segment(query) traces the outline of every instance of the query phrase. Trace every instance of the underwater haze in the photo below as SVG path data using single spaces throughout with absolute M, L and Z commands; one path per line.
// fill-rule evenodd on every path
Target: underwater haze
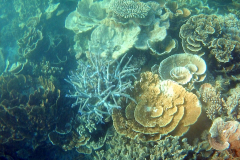
M 7 160 L 166 160 L 193 160 L 240 159 L 240 4 L 240 0 L 98 0 L 0 0 L 0 159 Z

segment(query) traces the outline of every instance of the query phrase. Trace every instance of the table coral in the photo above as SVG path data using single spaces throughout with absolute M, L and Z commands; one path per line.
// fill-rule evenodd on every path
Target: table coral
M 200 56 L 184 53 L 181 54 L 177 54 L 170 56 L 162 61 L 161 62 L 159 66 L 159 74 L 162 80 L 165 80 L 170 79 L 180 84 L 185 84 L 191 81 L 203 81 L 205 77 L 205 72 L 207 67 L 205 62 Z
M 145 72 L 141 74 L 141 79 L 135 83 L 133 93 L 132 93 L 137 103 L 131 102 L 125 106 L 122 110 L 114 109 L 112 117 L 113 119 L 113 124 L 116 130 L 119 134 L 124 135 L 130 138 L 136 138 L 136 137 L 142 141 L 155 141 L 160 139 L 162 135 L 166 135 L 174 131 L 174 135 L 182 136 L 189 129 L 190 125 L 192 125 L 197 121 L 198 117 L 201 113 L 201 105 L 196 95 L 192 93 L 188 92 L 181 86 L 174 82 L 169 80 L 165 81 L 160 81 L 157 74 L 154 75 L 150 72 Z

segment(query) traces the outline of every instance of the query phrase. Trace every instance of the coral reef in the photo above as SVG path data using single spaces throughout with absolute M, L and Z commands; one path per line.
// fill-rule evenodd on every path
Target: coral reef
M 27 58 L 32 57 L 34 52 L 38 46 L 38 44 L 43 38 L 42 32 L 40 30 L 35 28 L 29 27 L 29 31 L 26 33 L 25 34 L 22 38 L 17 41 L 17 42 L 19 46 L 19 47 L 18 51 L 21 56 Z
M 228 96 L 224 105 L 225 109 L 226 107 L 228 118 L 229 118 L 233 120 L 239 120 L 240 118 L 240 86 L 239 84 L 234 88 L 232 89 L 228 92 L 229 96 Z
M 223 105 L 224 101 L 221 97 L 221 94 L 218 92 L 216 90 L 212 85 L 208 83 L 203 83 L 205 84 L 202 84 L 199 90 L 200 95 L 201 97 L 201 101 L 204 103 L 203 108 L 206 109 L 207 116 L 212 120 L 216 119 L 215 118 L 220 116 L 223 112 Z
M 148 40 L 147 42 L 148 48 L 152 51 L 151 54 L 159 56 L 172 53 L 174 51 L 178 48 L 178 41 L 175 39 L 173 39 L 169 36 L 167 36 L 164 40 L 155 42 L 156 41 Z
M 205 74 L 207 67 L 205 61 L 200 57 L 199 56 L 185 53 L 180 53 L 182 54 L 176 54 L 168 57 L 162 61 L 160 62 L 159 69 L 159 74 L 162 80 L 165 80 L 170 79 L 180 84 L 185 84 L 191 81 L 194 82 L 196 81 L 199 82 L 203 81 L 206 75 Z
M 142 2 L 136 2 L 133 0 L 114 0 L 116 1 L 112 1 L 110 8 L 116 15 L 125 18 L 145 18 L 147 15 L 150 9 L 150 7 L 144 3 Z
M 189 145 L 186 138 L 182 139 L 179 138 L 181 137 L 173 136 L 168 136 L 163 139 L 158 141 L 154 143 L 147 143 L 139 141 L 135 139 L 129 139 L 114 132 L 112 136 L 106 142 L 106 144 L 107 150 L 104 150 L 96 151 L 96 156 L 93 157 L 96 159 L 108 159 L 106 160 L 115 159 L 124 159 L 128 160 L 137 159 L 141 160 L 142 159 L 148 159 L 153 160 L 160 159 L 164 159 L 168 160 L 173 159 L 182 159 L 187 158 L 188 154 L 191 153 L 197 153 L 202 154 L 204 150 L 205 151 L 209 150 L 209 146 L 208 142 L 204 140 L 202 141 L 195 141 L 194 145 Z M 208 157 L 208 155 L 204 156 L 202 157 Z M 195 155 L 193 159 L 197 157 Z
M 89 119 L 94 119 L 95 123 L 104 122 L 103 118 L 112 114 L 112 110 L 115 108 L 119 109 L 121 107 L 119 103 L 120 98 L 123 97 L 136 101 L 126 93 L 126 89 L 132 88 L 131 81 L 126 80 L 137 73 L 137 68 L 127 67 L 131 59 L 130 57 L 126 63 L 127 64 L 123 64 L 124 56 L 116 66 L 110 65 L 110 62 L 103 58 L 102 59 L 98 53 L 97 55 L 89 53 L 89 61 L 86 65 L 84 62 L 80 61 L 79 66 L 75 73 L 72 73 L 66 81 L 74 87 L 74 91 L 65 96 L 76 99 L 76 102 L 72 104 L 72 107 L 79 106 L 79 113 L 84 116 L 87 116 L 89 122 Z
M 208 47 L 211 42 L 214 38 L 219 36 L 221 33 L 221 28 L 220 24 L 219 19 L 216 15 L 209 15 L 199 14 L 201 15 L 196 15 L 189 18 L 186 24 L 182 25 L 180 29 L 179 35 L 182 40 L 182 44 L 183 50 L 187 53 L 202 55 L 205 51 L 204 52 L 203 47 Z
M 93 2 L 93 0 L 82 0 L 84 1 L 79 1 L 76 10 L 70 13 L 67 17 L 65 21 L 65 28 L 70 29 L 68 30 L 73 30 L 76 34 L 80 33 L 85 32 L 91 29 L 100 23 L 100 21 L 104 19 L 106 16 L 106 11 L 103 5 L 105 2 L 106 1 L 98 2 Z
M 136 25 L 132 24 L 124 25 L 118 24 L 112 21 L 100 25 L 95 29 L 94 30 L 91 35 L 91 41 L 89 41 L 89 51 L 90 51 L 94 54 L 100 54 L 100 56 L 106 58 L 110 60 L 112 59 L 115 60 L 122 56 L 124 54 L 131 48 L 132 48 L 135 42 L 136 40 L 137 42 L 137 37 L 140 32 L 140 28 Z
M 239 149 L 240 147 L 240 126 L 239 122 L 235 121 L 229 121 L 225 122 L 220 118 L 218 118 L 214 120 L 209 132 L 210 132 L 209 140 L 210 144 L 213 148 L 217 150 L 234 149 Z
M 41 77 L 34 79 L 29 76 L 19 75 L 15 77 L 0 77 L 1 86 L 0 109 L 0 143 L 3 145 L 13 146 L 13 149 L 21 149 L 20 142 L 28 145 L 25 147 L 30 147 L 34 150 L 39 146 L 45 143 L 48 138 L 47 135 L 52 129 L 53 131 L 54 126 L 58 121 L 58 117 L 56 116 L 60 111 L 59 105 L 60 95 L 60 90 L 56 89 L 52 82 Z M 40 85 L 43 88 L 36 88 Z M 14 146 L 17 142 L 19 144 Z
M 196 95 L 192 93 L 188 92 L 181 86 L 174 82 L 169 80 L 165 81 L 160 81 L 157 74 L 154 75 L 150 72 L 142 72 L 141 75 L 141 79 L 134 84 L 134 89 L 132 94 L 135 99 L 137 103 L 131 102 L 125 106 L 122 110 L 114 109 L 112 116 L 113 120 L 113 124 L 116 130 L 120 135 L 124 135 L 132 139 L 136 138 L 142 141 L 155 141 L 160 139 L 162 135 L 167 135 L 173 131 L 173 135 L 181 136 L 188 131 L 189 127 L 196 122 L 198 117 L 201 113 L 201 105 Z

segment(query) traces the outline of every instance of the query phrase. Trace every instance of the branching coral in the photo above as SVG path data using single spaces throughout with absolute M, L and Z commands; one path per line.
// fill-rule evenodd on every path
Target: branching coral
M 197 119 L 201 112 L 201 106 L 199 101 L 196 96 L 192 93 L 186 91 L 183 87 L 179 85 L 175 82 L 169 80 L 165 81 L 160 81 L 157 74 L 154 75 L 150 72 L 145 72 L 141 74 L 141 80 L 134 84 L 133 97 L 136 99 L 137 103 L 131 102 L 127 104 L 125 108 L 121 110 L 114 109 L 112 117 L 114 126 L 116 130 L 119 134 L 124 135 L 130 138 L 136 138 L 136 137 L 142 141 L 155 141 L 160 139 L 162 135 L 166 135 L 174 131 L 174 135 L 182 136 L 186 132 L 188 131 L 189 127 L 195 123 Z
M 221 115 L 223 111 L 223 105 L 224 101 L 221 97 L 220 93 L 217 93 L 216 89 L 210 84 L 209 83 L 205 83 L 200 87 L 199 91 L 201 96 L 201 100 L 202 100 L 205 107 L 202 108 L 206 108 L 206 112 L 208 117 L 212 120 Z
M 79 113 L 85 116 L 88 116 L 88 121 L 91 115 L 94 115 L 93 119 L 96 119 L 96 123 L 101 122 L 103 123 L 103 119 L 107 114 L 107 116 L 111 115 L 114 108 L 118 109 L 121 108 L 119 101 L 121 97 L 124 97 L 131 100 L 136 101 L 126 93 L 126 89 L 132 88 L 131 81 L 128 81 L 125 79 L 137 73 L 137 68 L 127 67 L 131 59 L 130 57 L 126 64 L 122 64 L 126 55 L 122 57 L 119 63 L 114 67 L 114 65 L 110 65 L 110 62 L 105 60 L 104 58 L 101 58 L 99 54 L 95 55 L 90 53 L 89 56 L 89 61 L 85 66 L 84 62 L 80 62 L 79 67 L 76 71 L 76 73 L 72 73 L 66 81 L 71 84 L 74 88 L 74 92 L 71 92 L 65 96 L 72 98 L 76 98 L 76 102 L 72 104 L 72 107 L 79 106 Z

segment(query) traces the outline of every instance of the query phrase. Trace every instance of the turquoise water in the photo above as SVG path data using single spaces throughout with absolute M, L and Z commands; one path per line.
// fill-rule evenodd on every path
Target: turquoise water
M 153 1 L 141 0 L 80 0 L 16 0 L 12 1 L 0 0 L 0 7 L 0 159 L 28 160 L 37 159 L 99 159 L 103 160 L 166 159 L 223 159 L 239 157 L 240 115 L 239 101 L 240 97 L 239 77 L 240 51 L 240 28 L 239 15 L 240 1 L 236 0 L 229 1 L 205 0 L 157 0 Z

